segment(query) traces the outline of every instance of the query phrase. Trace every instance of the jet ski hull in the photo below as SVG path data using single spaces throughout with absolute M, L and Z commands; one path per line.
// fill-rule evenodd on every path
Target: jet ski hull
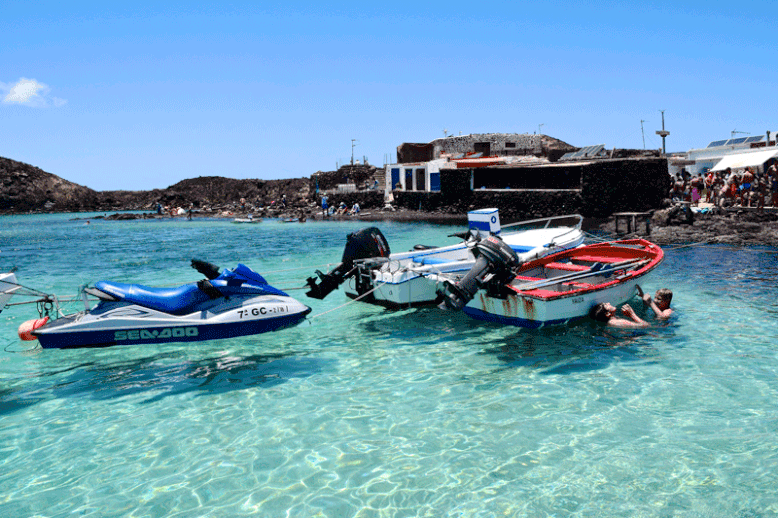
M 256 297 L 231 297 L 228 303 L 222 302 L 210 308 L 179 316 L 125 302 L 103 302 L 91 310 L 55 320 L 38 329 L 33 333 L 43 348 L 72 348 L 177 342 L 191 342 L 230 338 L 264 333 L 290 327 L 300 323 L 312 309 L 290 297 L 271 295 Z

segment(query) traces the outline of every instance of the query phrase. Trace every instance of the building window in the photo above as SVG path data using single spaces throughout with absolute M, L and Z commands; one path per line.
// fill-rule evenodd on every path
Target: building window
M 490 142 L 475 142 L 474 145 L 474 152 L 484 154 L 481 156 L 489 156 L 491 153 Z

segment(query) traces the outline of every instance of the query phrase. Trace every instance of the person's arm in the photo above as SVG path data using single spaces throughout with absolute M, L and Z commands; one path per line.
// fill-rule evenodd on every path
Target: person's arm
M 644 304 L 648 305 L 659 319 L 666 319 L 670 317 L 672 313 L 672 309 L 668 308 L 664 310 L 662 310 L 658 307 L 653 299 L 650 294 L 644 294 L 642 297 Z
M 622 308 L 622 313 L 630 319 L 616 318 L 611 318 L 608 323 L 610 326 L 625 328 L 640 328 L 647 327 L 649 324 L 640 318 L 634 311 L 629 304 L 625 304 Z

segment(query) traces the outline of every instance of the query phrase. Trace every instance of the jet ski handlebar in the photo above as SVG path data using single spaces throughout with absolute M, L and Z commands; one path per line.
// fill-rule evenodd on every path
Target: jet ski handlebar
M 219 267 L 211 263 L 197 259 L 191 259 L 191 266 L 197 270 L 200 273 L 210 280 L 216 279 L 220 275 L 220 271 Z

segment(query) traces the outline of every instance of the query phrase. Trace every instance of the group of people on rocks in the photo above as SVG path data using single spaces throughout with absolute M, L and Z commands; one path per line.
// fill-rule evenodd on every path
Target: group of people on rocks
M 778 168 L 774 162 L 763 174 L 756 173 L 750 166 L 741 171 L 732 171 L 731 167 L 721 171 L 710 171 L 693 176 L 684 169 L 676 175 L 670 194 L 670 198 L 675 201 L 686 201 L 697 207 L 701 201 L 722 207 L 733 206 L 762 208 L 766 206 L 778 207 Z
M 327 195 L 323 195 L 321 201 L 322 212 L 324 217 L 336 215 L 358 215 L 361 210 L 359 203 L 355 202 L 350 210 L 345 203 L 346 202 L 341 201 L 338 207 L 332 206 L 329 205 Z

